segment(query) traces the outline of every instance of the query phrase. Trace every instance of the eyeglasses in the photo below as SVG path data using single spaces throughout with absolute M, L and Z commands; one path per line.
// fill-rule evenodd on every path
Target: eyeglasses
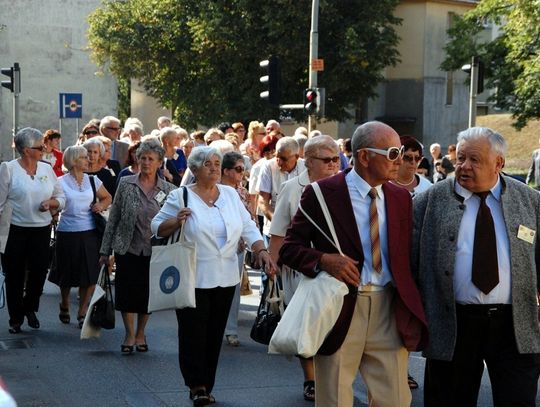
M 386 156 L 387 160 L 391 161 L 395 161 L 399 158 L 402 158 L 404 154 L 404 146 L 400 146 L 402 147 L 391 147 L 386 150 L 382 149 L 370 148 L 363 148 L 358 150 L 360 150 L 364 149 L 373 152 L 377 154 Z
M 119 126 L 118 128 L 114 127 L 106 127 L 107 129 L 115 131 L 119 131 L 120 130 Z
M 286 162 L 291 159 L 294 158 L 298 157 L 297 155 L 293 155 L 289 157 L 286 157 L 280 156 L 278 154 L 277 159 L 278 159 L 284 162 Z
M 235 166 L 237 167 L 228 168 L 228 169 L 236 171 L 237 173 L 241 173 L 245 171 L 245 168 L 242 166 Z
M 97 135 L 98 133 L 98 131 L 94 130 L 88 130 L 90 131 L 86 131 L 82 134 L 87 135 Z
M 35 150 L 42 151 L 42 152 L 46 150 L 46 146 L 44 145 L 40 145 L 42 146 L 34 147 L 28 147 L 31 149 Z
M 312 157 L 312 158 L 323 161 L 323 163 L 328 164 L 331 162 L 336 163 L 340 160 L 340 158 L 339 156 L 335 156 L 333 157 Z
M 411 163 L 415 162 L 419 162 L 421 161 L 423 157 L 421 156 L 415 156 L 404 154 L 402 158 L 403 158 L 403 160 L 408 162 Z

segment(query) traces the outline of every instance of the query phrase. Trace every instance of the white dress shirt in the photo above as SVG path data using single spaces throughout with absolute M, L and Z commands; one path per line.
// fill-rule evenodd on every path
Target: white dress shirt
M 455 183 L 455 192 L 464 198 L 463 203 L 465 207 L 458 234 L 454 275 L 454 287 L 456 303 L 465 304 L 511 304 L 511 280 L 509 243 L 501 203 L 501 184 L 499 179 L 486 199 L 486 203 L 490 210 L 493 218 L 495 228 L 499 276 L 499 284 L 487 295 L 481 292 L 472 282 L 472 264 L 476 219 L 481 199 L 476 195 Z
M 65 202 L 64 194 L 53 168 L 48 163 L 38 162 L 37 165 L 36 174 L 32 177 L 27 174 L 25 170 L 16 159 L 2 165 L 0 173 L 0 213 L 7 201 L 13 208 L 11 224 L 23 227 L 42 227 L 50 225 L 52 217 L 49 211 L 41 212 L 39 209 L 41 202 L 51 199 L 56 199 L 59 203 L 59 210 L 63 209 Z
M 262 238 L 256 225 L 249 214 L 235 189 L 225 185 L 217 184 L 220 194 L 214 205 L 210 207 L 195 193 L 191 189 L 194 185 L 188 186 L 188 206 L 192 212 L 184 224 L 186 240 L 197 243 L 197 271 L 196 288 L 209 288 L 234 286 L 239 283 L 237 247 L 240 236 L 244 239 L 249 247 Z M 178 188 L 170 193 L 165 204 L 157 215 L 153 219 L 151 225 L 152 234 L 156 235 L 160 224 L 167 219 L 174 218 L 182 207 L 183 197 L 183 188 Z
M 381 185 L 376 187 L 378 197 L 376 201 L 379 226 L 379 231 L 382 265 L 382 272 L 379 273 L 374 270 L 372 262 L 370 230 L 370 219 L 369 210 L 371 202 L 371 198 L 368 194 L 371 189 L 370 185 L 353 169 L 346 176 L 346 181 L 357 226 L 360 236 L 364 258 L 361 276 L 361 285 L 370 285 L 384 286 L 393 281 L 389 268 L 388 251 L 388 241 L 387 226 L 384 194 Z

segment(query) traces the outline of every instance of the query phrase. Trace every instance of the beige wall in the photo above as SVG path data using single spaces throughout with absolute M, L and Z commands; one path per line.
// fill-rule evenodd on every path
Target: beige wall
M 157 128 L 157 118 L 161 116 L 166 116 L 171 117 L 171 111 L 160 106 L 157 100 L 147 95 L 142 87 L 134 80 L 131 81 L 131 116 L 140 119 L 143 124 L 145 134 L 150 134 L 153 129 Z

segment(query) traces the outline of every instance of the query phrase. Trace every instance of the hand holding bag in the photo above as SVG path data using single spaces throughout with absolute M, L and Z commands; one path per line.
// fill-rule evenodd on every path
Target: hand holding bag
M 299 285 L 284 313 L 282 318 L 271 339 L 268 352 L 290 355 L 299 355 L 306 358 L 315 355 L 334 326 L 342 309 L 344 297 L 349 291 L 346 284 L 338 280 L 324 271 L 320 271 L 315 279 L 302 275 Z M 332 235 L 332 240 L 300 206 L 298 207 L 306 217 L 338 250 L 343 256 L 328 208 L 318 184 L 316 182 L 311 184 L 317 197 Z
M 275 275 L 272 280 L 267 280 L 261 300 L 258 308 L 257 315 L 250 333 L 250 337 L 255 341 L 262 344 L 268 345 L 273 334 L 279 322 L 284 311 L 283 308 L 283 300 Z
M 196 307 L 195 295 L 196 275 L 196 243 L 186 241 L 184 235 L 185 228 L 182 226 L 177 241 L 173 242 L 173 233 L 168 240 L 169 244 L 152 247 L 152 254 L 150 263 L 149 284 L 149 295 L 148 312 L 175 309 L 179 309 L 188 307 L 192 308 Z M 187 204 L 187 189 L 183 186 L 183 194 L 184 208 Z
M 104 215 L 100 213 L 94 212 L 92 210 L 92 216 L 94 220 L 96 230 L 99 235 L 99 236 L 103 236 L 106 226 L 107 221 Z M 96 189 L 95 184 L 94 176 L 93 175 L 89 176 L 89 177 L 93 193 L 93 200 L 91 205 L 93 206 L 97 201 Z
M 105 293 L 94 305 L 91 310 L 90 320 L 93 325 L 105 329 L 114 329 L 115 325 L 115 314 L 114 303 L 112 293 L 112 288 L 109 275 L 108 270 L 105 266 L 102 266 L 98 280 L 98 285 L 102 288 Z

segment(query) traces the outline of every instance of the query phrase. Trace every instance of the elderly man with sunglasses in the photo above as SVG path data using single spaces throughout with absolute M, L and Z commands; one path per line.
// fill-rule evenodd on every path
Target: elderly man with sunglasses
M 282 184 L 286 181 L 294 177 L 298 176 L 304 171 L 305 167 L 304 160 L 299 158 L 299 144 L 291 137 L 283 137 L 276 143 L 276 156 L 264 164 L 260 172 L 256 189 L 259 195 L 258 205 L 264 216 L 263 234 L 268 241 L 270 234 L 270 226 L 278 196 L 281 190 Z
M 128 154 L 129 144 L 119 141 L 119 137 L 122 130 L 120 124 L 120 120 L 113 116 L 106 116 L 101 119 L 99 128 L 102 135 L 108 138 L 112 141 L 111 154 L 111 159 L 119 162 L 121 168 L 126 168 L 128 161 Z
M 312 278 L 316 278 L 321 269 L 350 286 L 339 317 L 334 327 L 314 358 L 317 407 L 353 407 L 353 383 L 359 370 L 367 386 L 370 405 L 391 406 L 409 406 L 412 398 L 407 381 L 408 352 L 423 347 L 427 339 L 425 317 L 419 293 L 412 276 L 409 264 L 412 233 L 412 207 L 411 196 L 407 191 L 387 182 L 396 179 L 404 151 L 398 135 L 391 127 L 379 122 L 368 122 L 357 128 L 352 138 L 354 168 L 318 181 L 327 205 L 344 255 L 340 255 L 332 244 L 302 212 L 297 212 L 287 233 L 280 254 L 280 261 Z M 301 208 L 330 236 L 324 216 L 312 187 L 307 185 L 301 199 Z

